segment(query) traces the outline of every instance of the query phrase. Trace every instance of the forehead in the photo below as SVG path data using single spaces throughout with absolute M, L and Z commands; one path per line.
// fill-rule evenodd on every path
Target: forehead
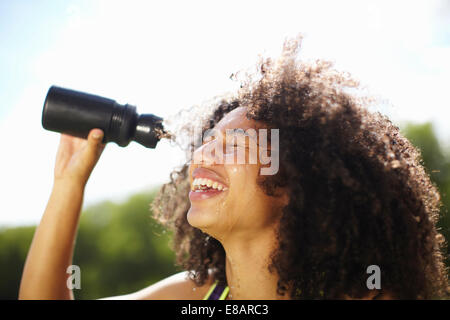
M 238 107 L 227 114 L 213 127 L 217 130 L 224 131 L 227 129 L 241 129 L 246 130 L 250 128 L 257 129 L 265 127 L 262 124 L 251 119 L 247 119 L 246 115 L 248 110 L 244 107 Z

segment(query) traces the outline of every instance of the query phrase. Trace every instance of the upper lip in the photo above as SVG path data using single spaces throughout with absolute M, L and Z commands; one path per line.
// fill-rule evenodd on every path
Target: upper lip
M 199 168 L 194 169 L 192 174 L 192 178 L 193 180 L 197 178 L 206 178 L 211 180 L 216 181 L 227 187 L 228 187 L 227 183 L 225 183 L 224 179 L 217 173 L 215 171 L 201 167 L 197 167 Z

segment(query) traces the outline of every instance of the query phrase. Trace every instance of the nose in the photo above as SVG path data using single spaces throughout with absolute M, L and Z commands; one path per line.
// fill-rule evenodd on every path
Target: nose
M 205 143 L 196 149 L 194 151 L 192 159 L 193 159 L 193 164 L 211 165 L 220 164 L 224 163 L 223 159 L 223 155 L 222 144 L 218 141 L 221 139 L 214 139 Z

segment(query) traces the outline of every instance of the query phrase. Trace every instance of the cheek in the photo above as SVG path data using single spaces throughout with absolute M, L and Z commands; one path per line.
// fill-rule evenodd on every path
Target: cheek
M 265 194 L 264 190 L 258 185 L 259 172 L 260 166 L 256 165 L 237 165 L 235 166 L 229 166 L 227 170 L 230 178 L 230 188 L 231 194 L 225 210 L 226 210 L 228 229 L 235 229 L 255 230 L 265 228 L 272 225 L 276 222 L 277 215 L 274 211 L 274 199 Z
M 235 192 L 239 193 L 243 192 L 247 195 L 247 191 L 254 191 L 257 186 L 256 182 L 258 177 L 259 167 L 256 165 L 245 164 L 241 165 L 237 164 L 238 165 L 225 165 L 225 169 L 229 178 L 230 184 L 230 189 L 233 188 Z
M 234 207 L 232 212 L 236 212 L 240 217 L 240 212 L 247 210 L 253 206 L 254 206 L 255 197 L 259 197 L 259 187 L 256 182 L 258 177 L 259 167 L 256 165 L 228 165 L 226 168 L 230 183 L 230 200 L 229 204 Z

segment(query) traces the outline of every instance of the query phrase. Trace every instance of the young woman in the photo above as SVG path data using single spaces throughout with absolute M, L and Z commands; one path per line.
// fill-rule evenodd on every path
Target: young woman
M 113 298 L 128 299 L 425 299 L 445 297 L 448 281 L 441 251 L 444 239 L 436 230 L 440 201 L 439 194 L 421 165 L 419 153 L 385 116 L 367 111 L 367 101 L 349 93 L 358 84 L 344 74 L 335 71 L 329 63 L 318 61 L 310 65 L 297 59 L 301 39 L 286 41 L 281 57 L 275 61 L 267 59 L 259 62 L 259 75 L 244 81 L 238 93 L 216 105 L 203 130 L 214 129 L 215 136 L 199 146 L 191 145 L 191 161 L 171 176 L 171 182 L 163 187 L 153 205 L 154 212 L 161 221 L 174 229 L 174 245 L 178 262 L 186 271 L 162 280 L 138 292 Z M 34 237 L 24 269 L 20 291 L 20 299 L 72 299 L 73 295 L 66 285 L 66 269 L 71 263 L 76 232 L 85 185 L 103 150 L 101 129 L 93 129 L 86 141 L 62 134 L 56 161 L 53 190 L 43 217 Z M 270 174 L 261 174 L 262 170 L 271 166 L 259 156 L 256 163 L 250 161 L 251 139 L 235 139 L 227 133 L 231 129 L 257 133 L 258 151 L 266 152 L 279 162 L 279 167 Z M 261 129 L 277 129 L 277 141 L 269 134 L 267 146 L 261 143 Z M 379 283 L 375 288 L 369 285 L 369 266 L 378 268 Z M 236 158 L 240 151 L 245 153 L 245 163 L 223 160 Z M 217 147 L 229 151 L 220 154 Z

